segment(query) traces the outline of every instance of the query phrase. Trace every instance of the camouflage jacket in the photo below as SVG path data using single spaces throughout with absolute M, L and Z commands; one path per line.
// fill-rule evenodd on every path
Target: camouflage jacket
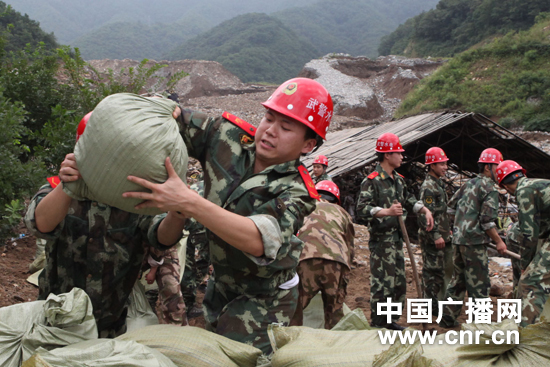
M 226 112 L 219 118 L 209 118 L 203 113 L 183 109 L 179 120 L 182 136 L 189 150 L 189 155 L 199 160 L 202 166 L 205 180 L 205 198 L 229 211 L 253 220 L 261 234 L 264 246 L 264 256 L 254 257 L 235 248 L 210 232 L 210 258 L 214 268 L 215 280 L 219 285 L 237 294 L 257 295 L 277 291 L 278 286 L 295 277 L 296 269 L 303 244 L 295 235 L 303 223 L 303 219 L 313 211 L 316 200 L 310 194 L 298 169 L 301 164 L 299 160 L 292 161 L 268 167 L 262 172 L 254 174 L 255 148 L 253 137 L 256 128 Z
M 396 241 L 403 239 L 397 216 L 388 216 L 377 218 L 373 217 L 379 210 L 386 208 L 390 208 L 395 198 L 402 204 L 404 213 L 403 220 L 407 215 L 407 210 L 417 212 L 423 207 L 422 203 L 416 200 L 415 196 L 408 192 L 403 177 L 394 170 L 393 178 L 387 174 L 378 163 L 375 170 L 363 180 L 359 197 L 356 207 L 356 213 L 359 224 L 368 224 L 371 240 L 376 242 L 381 241 Z
M 190 234 L 190 236 L 195 235 L 201 235 L 206 233 L 206 230 L 203 225 L 192 218 L 191 218 L 186 221 L 185 228 Z M 190 186 L 191 189 L 195 191 L 200 195 L 204 197 L 204 181 L 201 174 L 201 179 L 195 183 Z
M 522 266 L 529 264 L 535 255 L 539 239 L 547 239 L 550 235 L 550 180 L 540 179 L 536 179 L 520 178 L 515 193 L 518 205 L 519 228 L 521 243 L 520 247 L 522 260 Z
M 313 176 L 314 183 L 316 184 L 320 182 L 325 180 L 332 181 L 333 181 L 331 177 L 325 171 L 325 173 L 318 177 Z
M 460 245 L 472 245 L 485 244 L 490 242 L 490 238 L 485 231 L 496 227 L 496 223 L 498 218 L 498 209 L 499 205 L 498 194 L 493 180 L 480 173 L 478 176 L 470 180 L 462 186 L 453 196 L 448 203 L 449 213 L 455 213 L 455 217 L 453 231 L 453 244 Z
M 419 235 L 421 239 L 433 244 L 438 238 L 443 238 L 445 242 L 449 242 L 451 239 L 451 231 L 449 217 L 447 213 L 447 203 L 448 199 L 443 180 L 436 178 L 429 174 L 428 173 L 425 180 L 422 184 L 420 191 L 420 199 L 423 203 L 432 213 L 434 220 L 433 230 L 429 232 L 425 231 L 426 225 L 425 215 L 418 215 Z
M 32 199 L 24 219 L 27 227 L 35 237 L 48 240 L 49 245 L 46 249 L 47 261 L 39 280 L 39 299 L 46 299 L 50 293 L 58 294 L 68 292 L 74 287 L 82 288 L 91 299 L 99 331 L 104 329 L 119 319 L 139 274 L 145 254 L 145 247 L 150 245 L 165 250 L 169 248 L 157 242 L 157 229 L 165 213 L 154 217 L 134 214 L 93 201 L 82 201 L 72 200 L 66 218 L 51 233 L 40 233 L 36 227 L 35 210 L 42 199 L 53 189 L 48 183 L 43 186 Z
M 354 239 L 355 233 L 351 216 L 339 205 L 322 201 L 317 203 L 315 210 L 304 220 L 304 224 L 299 231 L 298 236 L 305 244 L 304 248 L 300 257 L 300 261 L 312 258 L 321 258 L 340 262 L 349 268 L 354 255 Z

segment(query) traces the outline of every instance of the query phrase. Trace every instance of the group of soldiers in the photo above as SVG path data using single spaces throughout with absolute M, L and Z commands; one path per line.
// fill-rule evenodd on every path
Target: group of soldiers
M 64 190 L 64 183 L 81 179 L 78 163 L 72 152 L 64 158 L 58 176 L 42 187 L 32 199 L 25 217 L 26 226 L 38 238 L 48 240 L 45 269 L 39 280 L 39 298 L 67 292 L 75 286 L 85 290 L 91 299 L 100 337 L 115 337 L 126 331 L 127 300 L 145 262 L 156 270 L 147 281 L 173 282 L 168 286 L 161 285 L 159 315 L 160 321 L 186 324 L 185 305 L 192 311 L 196 291 L 186 286 L 182 293 L 175 275 L 179 263 L 172 254 L 185 228 L 190 232 L 184 276 L 185 284 L 197 285 L 202 280 L 208 264 L 211 268 L 202 305 L 207 330 L 256 347 L 269 355 L 272 351 L 267 329 L 273 323 L 301 325 L 302 311 L 319 290 L 325 304 L 325 327 L 331 327 L 340 319 L 353 255 L 353 224 L 348 213 L 339 206 L 340 191 L 327 174 L 328 158 L 319 155 L 314 162 L 314 182 L 299 159 L 323 144 L 333 113 L 332 99 L 327 90 L 317 81 L 305 78 L 294 78 L 280 85 L 264 103 L 265 113 L 257 128 L 227 112 L 216 118 L 175 105 L 173 117 L 190 155 L 199 161 L 203 169 L 204 191 L 192 189 L 177 175 L 168 157 L 164 163 L 168 178 L 163 184 L 128 175 L 128 180 L 147 190 L 124 193 L 122 197 L 140 199 L 136 210 L 153 207 L 164 214 L 153 216 L 131 213 L 98 201 L 73 199 Z M 401 165 L 404 151 L 396 135 L 385 133 L 377 141 L 378 166 L 362 183 L 356 210 L 358 220 L 370 227 L 371 317 L 373 326 L 401 329 L 396 319 L 389 323 L 379 314 L 377 304 L 390 298 L 404 303 L 406 291 L 403 239 L 397 217 L 412 211 L 419 215 L 424 263 L 423 282 L 426 295 L 436 303 L 445 289 L 447 296 L 458 299 L 467 291 L 473 297 L 488 297 L 487 244 L 492 238 L 501 252 L 507 248 L 496 232 L 498 202 L 495 181 L 517 197 L 519 206 L 519 247 L 522 253 L 522 273 L 517 290 L 523 300 L 523 323 L 535 322 L 550 290 L 547 273 L 550 250 L 548 241 L 536 242 L 549 236 L 550 181 L 526 179 L 520 165 L 509 165 L 495 149 L 483 151 L 480 160 L 480 175 L 469 182 L 448 202 L 441 178 L 445 175 L 448 159 L 440 148 L 432 148 L 427 154 L 428 175 L 418 201 L 407 189 L 404 179 L 395 170 Z M 195 247 L 200 243 L 209 249 L 208 260 L 195 265 Z M 442 324 L 452 327 L 456 322 L 457 310 L 446 309 Z M 448 288 L 451 247 L 454 253 L 454 276 Z M 448 208 L 456 210 L 455 226 L 451 232 Z M 85 137 L 86 120 L 76 138 Z M 146 248 L 155 248 L 147 257 Z
M 468 181 L 448 199 L 443 178 L 447 173 L 449 159 L 441 148 L 433 147 L 427 150 L 425 160 L 428 172 L 420 190 L 419 200 L 409 193 L 403 178 L 396 170 L 401 164 L 404 150 L 395 134 L 385 133 L 378 138 L 376 148 L 378 163 L 374 171 L 363 180 L 356 208 L 358 222 L 368 225 L 370 234 L 371 297 L 370 301 L 372 325 L 398 330 L 404 329 L 396 323 L 400 316 L 393 316 L 391 324 L 380 312 L 379 303 L 391 299 L 404 305 L 406 290 L 405 268 L 403 254 L 403 235 L 397 220 L 398 216 L 406 217 L 408 211 L 418 212 L 419 238 L 423 261 L 422 284 L 424 298 L 432 300 L 432 316 L 442 316 L 439 325 L 446 328 L 456 327 L 466 293 L 473 299 L 489 299 L 490 285 L 487 247 L 492 242 L 501 255 L 508 250 L 497 230 L 499 203 L 497 184 L 516 197 L 518 204 L 518 221 L 508 231 L 508 241 L 521 255 L 521 261 L 515 263 L 515 296 L 522 300 L 522 327 L 538 321 L 550 290 L 550 241 L 550 180 L 526 178 L 524 169 L 514 161 L 504 160 L 498 149 L 486 148 L 478 159 L 479 174 Z M 441 310 L 439 301 L 453 300 Z

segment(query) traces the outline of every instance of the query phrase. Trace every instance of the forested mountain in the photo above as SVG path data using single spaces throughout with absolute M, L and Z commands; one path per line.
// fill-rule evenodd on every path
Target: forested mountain
M 484 45 L 464 52 L 456 56 L 431 76 L 422 80 L 402 103 L 395 117 L 410 115 L 432 110 L 449 109 L 480 113 L 499 121 L 504 127 L 521 126 L 528 130 L 539 130 L 550 131 L 550 13 L 541 13 L 537 18 L 537 22 L 529 31 L 511 32 Z
M 219 61 L 228 70 L 239 77 L 244 82 L 269 82 L 278 83 L 297 75 L 305 63 L 306 63 L 319 54 L 310 43 L 299 39 L 295 33 L 276 19 L 265 14 L 251 13 L 233 18 L 196 37 L 180 46 L 167 55 L 167 59 L 173 60 L 182 59 L 193 59 Z
M 381 37 L 389 33 L 397 27 L 400 23 L 424 10 L 428 10 L 436 5 L 439 0 L 349 0 L 345 1 L 337 0 L 323 0 L 311 5 L 288 9 L 272 14 L 301 37 L 311 42 L 322 55 L 339 52 L 366 56 L 373 58 L 378 56 L 377 50 Z
M 78 0 L 6 0 L 16 10 L 40 22 L 42 29 L 54 33 L 60 43 L 73 45 L 73 41 L 91 31 L 99 28 L 108 23 L 127 22 L 140 22 L 148 26 L 152 26 L 156 23 L 161 23 L 169 25 L 185 19 L 197 18 L 206 21 L 209 28 L 238 15 L 251 12 L 264 12 L 269 13 L 296 6 L 301 6 L 313 3 L 318 0 L 280 0 L 276 1 L 266 0 L 203 0 L 199 1 L 191 0 L 96 0 L 92 1 Z M 185 25 L 181 31 L 185 33 Z
M 159 0 L 155 2 L 140 0 L 97 0 L 91 3 L 80 0 L 10 0 L 17 10 L 28 13 L 32 18 L 40 21 L 43 28 L 54 31 L 60 42 L 79 48 L 85 59 L 112 58 L 159 59 L 161 54 L 166 54 L 173 48 L 202 32 L 238 15 L 255 12 L 268 14 L 276 17 L 303 39 L 313 44 L 321 55 L 333 52 L 339 52 L 376 57 L 380 38 L 395 29 L 400 23 L 424 10 L 434 7 L 438 0 L 287 0 L 274 2 L 265 0 L 204 0 L 199 2 L 186 0 Z
M 26 15 L 22 15 L 4 2 L 0 1 L 0 32 L 3 39 L 5 52 L 16 51 L 23 49 L 27 43 L 35 46 L 42 41 L 45 45 L 46 49 L 53 49 L 58 47 L 54 34 L 48 34 L 41 29 L 39 23 L 31 19 Z
M 145 58 L 159 60 L 163 58 L 167 51 L 172 49 L 177 45 L 210 28 L 204 20 L 193 17 L 170 24 L 164 24 L 156 23 L 152 25 L 140 22 L 123 22 L 109 23 L 76 39 L 72 44 L 80 49 L 83 55 L 87 60 L 100 59 L 122 59 L 127 58 L 137 60 Z
M 550 0 L 441 0 L 433 10 L 428 11 L 408 20 L 393 32 L 383 38 L 378 49 L 381 55 L 397 54 L 413 57 L 440 56 L 452 56 L 457 53 L 463 51 L 489 37 L 497 35 L 503 35 L 510 31 L 525 30 L 532 26 L 537 15 L 542 12 L 550 11 Z

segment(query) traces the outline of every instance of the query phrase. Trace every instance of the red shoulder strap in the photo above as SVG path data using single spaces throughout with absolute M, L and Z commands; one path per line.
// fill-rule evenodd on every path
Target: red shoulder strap
M 228 120 L 245 131 L 249 134 L 253 136 L 255 136 L 256 128 L 252 125 L 236 116 L 225 111 L 222 115 L 222 117 Z
M 404 178 L 404 176 L 397 172 L 396 173 L 402 178 Z
M 370 175 L 366 176 L 369 178 L 367 179 L 373 179 L 379 175 L 379 172 L 375 171 L 373 171 Z
M 317 191 L 314 184 L 312 179 L 307 169 L 302 165 L 298 166 L 298 170 L 304 182 L 310 196 L 315 199 L 318 200 L 320 199 L 320 196 Z
M 52 187 L 52 188 L 56 188 L 61 182 L 60 178 L 57 176 L 51 176 L 53 177 L 48 177 L 47 180 Z

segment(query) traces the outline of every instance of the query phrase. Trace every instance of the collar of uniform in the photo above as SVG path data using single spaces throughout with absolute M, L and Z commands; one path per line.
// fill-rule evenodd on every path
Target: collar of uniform
M 517 196 L 517 191 L 522 188 L 526 186 L 527 186 L 527 181 L 528 183 L 527 177 L 523 177 L 519 179 L 516 188 L 516 194 Z
M 441 186 L 443 185 L 443 180 L 440 178 L 436 178 L 429 173 L 428 172 L 426 179 L 427 180 L 431 180 L 435 182 Z
M 378 163 L 375 169 L 379 174 L 379 177 L 384 180 L 387 179 L 392 179 L 392 177 L 383 169 L 379 163 Z M 393 172 L 394 178 L 399 175 L 397 173 L 395 170 L 394 170 Z
M 280 164 L 270 166 L 265 169 L 261 172 L 259 173 L 263 174 L 267 174 L 271 172 L 271 171 L 275 171 L 282 174 L 292 172 L 296 172 L 298 171 L 298 167 L 302 164 L 300 160 L 296 159 L 297 160 L 285 162 Z

